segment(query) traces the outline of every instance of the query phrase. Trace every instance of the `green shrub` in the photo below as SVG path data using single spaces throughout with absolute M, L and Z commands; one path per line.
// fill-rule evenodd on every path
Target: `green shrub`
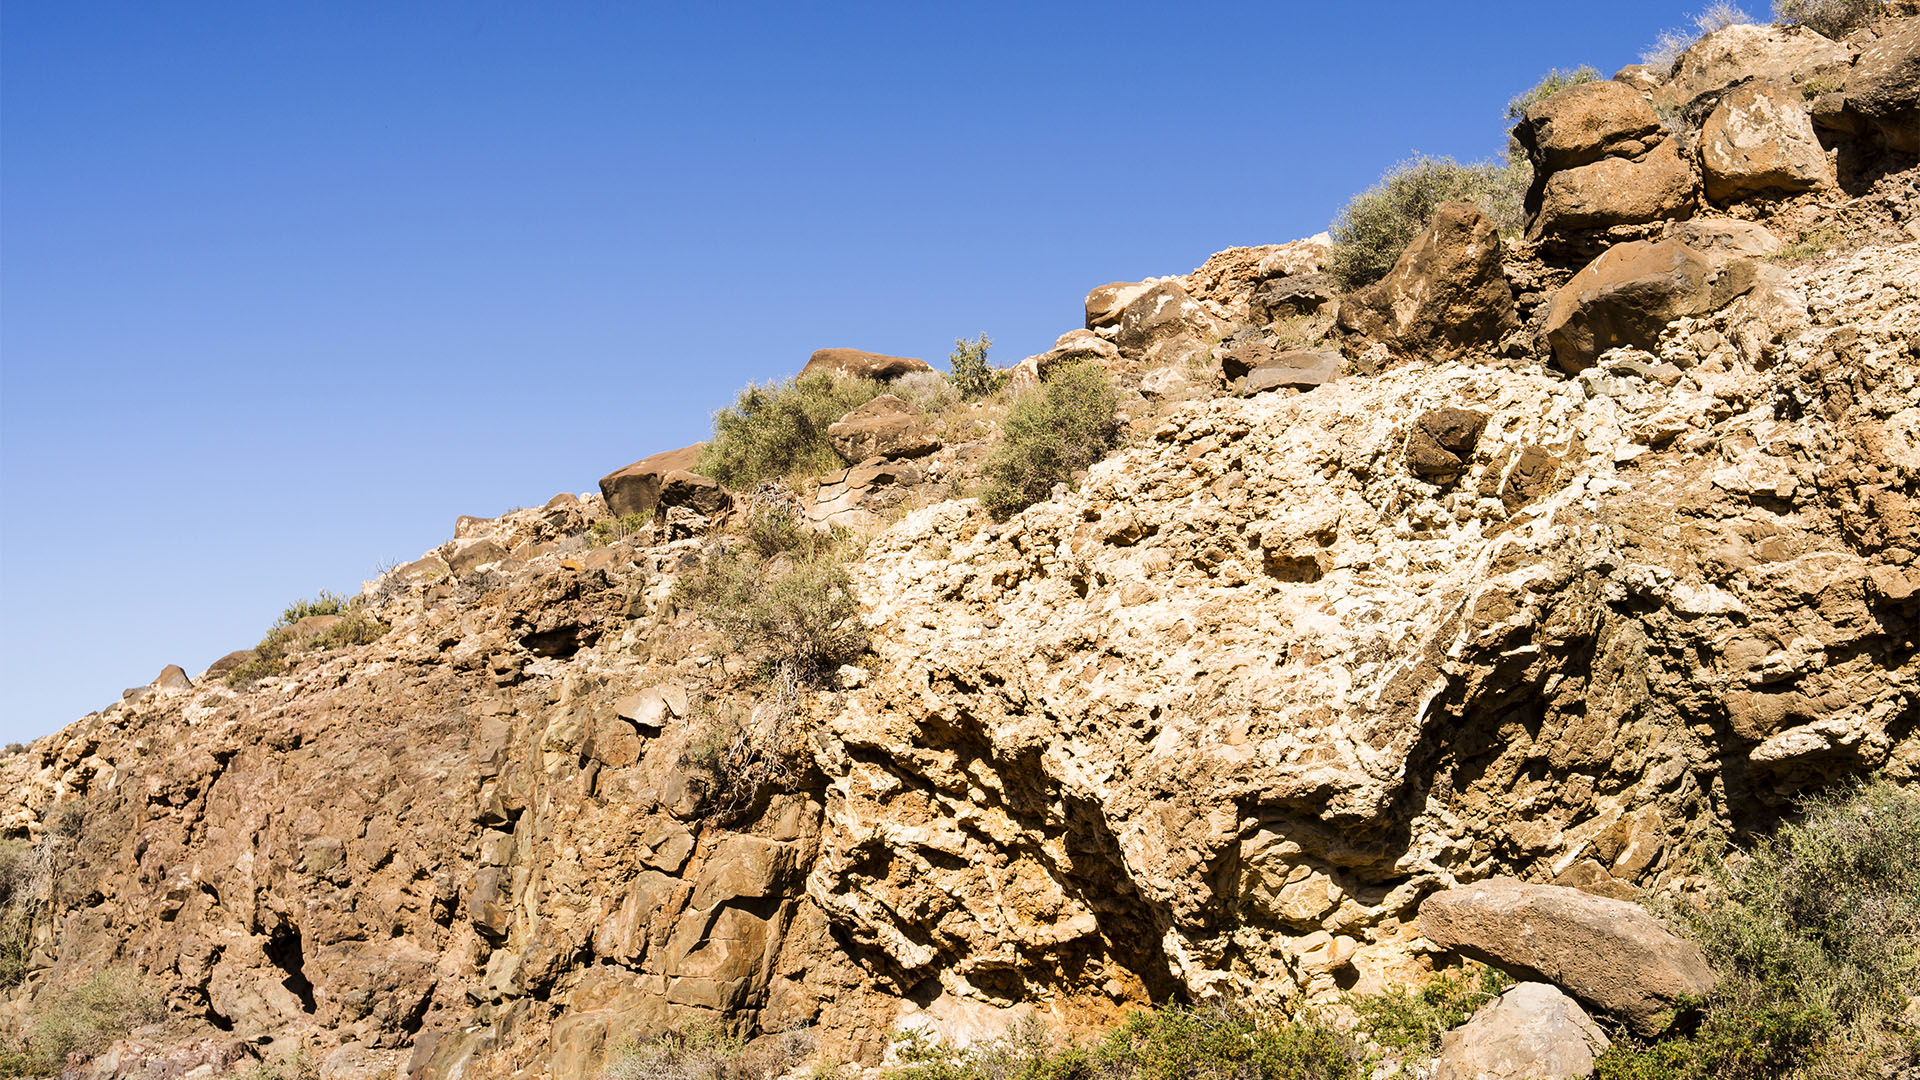
M 991 339 L 983 333 L 973 340 L 956 339 L 954 349 L 949 355 L 951 381 L 964 400 L 976 400 L 996 393 L 1005 385 L 1009 372 L 991 368 L 988 362 L 988 351 L 992 343 Z
M 1428 225 L 1437 206 L 1449 200 L 1473 201 L 1502 233 L 1518 232 L 1525 224 L 1524 194 L 1532 172 L 1524 162 L 1460 164 L 1447 157 L 1420 157 L 1395 165 L 1375 185 L 1351 199 L 1329 228 L 1333 242 L 1326 270 L 1340 289 L 1350 291 L 1383 278 L 1410 242 Z
M 1920 840 L 1920 796 L 1881 780 L 1808 799 L 1800 821 L 1783 825 L 1746 855 L 1730 858 L 1712 874 L 1725 899 L 1686 913 L 1687 925 L 1721 976 L 1696 1032 L 1652 1045 L 1622 1041 L 1603 1058 L 1597 1076 L 1614 1080 L 1671 1077 L 1705 1080 L 1878 1076 L 1881 1062 L 1920 1055 L 1920 1033 L 1898 1020 L 1909 996 L 1920 992 Z
M 1774 0 L 1772 7 L 1776 22 L 1782 25 L 1804 25 L 1829 38 L 1840 38 L 1869 23 L 1884 12 L 1882 0 Z
M 770 1080 L 787 1072 L 812 1050 L 812 1038 L 804 1028 L 774 1038 L 762 1039 L 749 1048 L 745 1040 L 726 1031 L 717 1021 L 702 1019 L 648 1040 L 628 1038 L 614 1048 L 601 1075 L 604 1080 Z
M 1377 994 L 1356 996 L 1349 1003 L 1364 1030 L 1382 1047 L 1402 1057 L 1430 1054 L 1437 1049 L 1442 1034 L 1465 1022 L 1474 1012 L 1512 984 L 1512 980 L 1494 968 L 1477 965 L 1457 973 L 1442 973 L 1418 989 L 1401 988 Z
M 1565 71 L 1555 67 L 1530 89 L 1510 99 L 1506 108 L 1505 118 L 1511 123 L 1522 120 L 1530 107 L 1563 90 L 1582 84 L 1598 81 L 1601 77 L 1596 69 L 1587 64 Z
M 226 677 L 227 685 L 245 688 L 261 679 L 285 673 L 298 650 L 322 651 L 374 642 L 391 628 L 367 612 L 365 598 L 358 596 L 349 598 L 323 590 L 315 600 L 299 600 L 288 606 L 255 647 L 253 658 L 233 669 Z M 297 640 L 290 628 L 302 619 L 315 615 L 338 616 L 340 621 L 306 641 Z
M 849 412 L 880 394 L 886 388 L 874 380 L 838 377 L 818 372 L 782 382 L 748 386 L 739 393 L 735 404 L 714 414 L 714 435 L 702 452 L 698 471 L 735 490 L 743 490 L 767 479 L 821 475 L 844 465 L 829 443 L 827 428 Z
M 100 970 L 80 984 L 48 993 L 34 1005 L 26 1023 L 23 1042 L 0 1053 L 0 1076 L 46 1076 L 62 1072 L 68 1054 L 94 1055 L 139 1026 L 161 1020 L 167 1015 L 163 1004 L 143 990 L 137 973 L 121 967 Z
M 598 520 L 588 529 L 588 542 L 590 546 L 600 547 L 636 534 L 653 522 L 653 512 L 637 512 Z
M 359 598 L 351 598 L 322 589 L 314 600 L 298 599 L 286 608 L 274 625 L 275 629 L 289 626 L 301 619 L 314 616 L 341 615 L 357 604 Z
M 852 540 L 842 529 L 823 534 L 802 529 L 781 511 L 762 510 L 748 520 L 746 546 L 712 551 L 702 566 L 683 577 L 676 586 L 676 598 L 723 631 L 730 653 L 745 658 L 762 679 L 785 673 L 811 686 L 831 683 L 834 671 L 866 651 L 866 637 L 845 563 L 855 550 Z
M 916 371 L 896 378 L 889 384 L 888 391 L 914 405 L 931 419 L 949 411 L 963 399 L 955 380 L 938 372 Z
M 1054 484 L 1070 481 L 1073 475 L 1101 459 L 1116 445 L 1121 431 L 1116 418 L 1117 396 L 1104 370 L 1095 363 L 1081 362 L 1061 365 L 1050 371 L 1042 387 L 1017 399 L 1003 421 L 1000 442 L 984 470 L 990 483 L 982 495 L 982 504 L 996 519 L 1003 519 L 1048 497 Z

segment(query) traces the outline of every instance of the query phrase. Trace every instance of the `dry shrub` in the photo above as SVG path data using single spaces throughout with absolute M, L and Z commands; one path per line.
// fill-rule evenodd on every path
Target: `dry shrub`
M 1871 22 L 1885 12 L 1882 0 L 1774 0 L 1773 9 L 1776 21 L 1782 25 L 1804 25 L 1829 38 L 1840 38 Z
M 1004 519 L 1048 497 L 1054 484 L 1070 481 L 1074 475 L 1104 457 L 1118 442 L 1120 431 L 1116 416 L 1118 398 L 1104 369 L 1091 362 L 1061 364 L 1050 371 L 1041 387 L 1015 400 L 1002 423 L 1001 440 L 984 470 L 990 482 L 981 497 L 982 504 L 996 519 Z
M 730 489 L 744 490 L 766 479 L 818 476 L 844 465 L 830 443 L 826 429 L 849 412 L 885 391 L 886 387 L 875 380 L 841 377 L 818 372 L 781 382 L 749 385 L 740 391 L 734 405 L 714 413 L 713 436 L 702 452 L 698 470 Z

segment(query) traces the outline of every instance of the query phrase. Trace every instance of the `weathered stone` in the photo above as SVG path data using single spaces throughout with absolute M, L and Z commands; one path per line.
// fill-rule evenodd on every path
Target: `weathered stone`
M 1123 350 L 1159 362 L 1167 362 L 1200 350 L 1219 337 L 1226 327 L 1188 294 L 1179 283 L 1167 281 L 1153 286 L 1134 300 L 1122 311 L 1115 340 Z
M 932 367 L 920 359 L 879 354 L 848 348 L 828 348 L 815 351 L 799 373 L 801 377 L 822 373 L 833 375 L 889 381 L 908 374 L 933 371 Z
M 916 406 L 894 395 L 885 393 L 858 407 L 828 427 L 829 438 L 836 452 L 849 463 L 857 463 L 875 457 L 890 458 L 919 457 L 939 449 L 941 443 L 926 426 L 924 415 Z
M 194 684 L 182 668 L 177 665 L 167 665 L 150 685 L 159 690 L 185 691 L 194 689 Z
M 1417 419 L 1409 436 L 1406 458 L 1409 468 L 1423 479 L 1442 484 L 1453 482 L 1468 466 L 1476 444 L 1488 420 L 1486 413 L 1452 408 L 1441 408 L 1424 413 Z
M 446 557 L 446 562 L 454 575 L 464 578 L 485 567 L 508 558 L 508 552 L 490 537 L 456 542 L 452 550 Z
M 1249 301 L 1252 320 L 1256 325 L 1317 313 L 1336 298 L 1330 280 L 1325 274 L 1314 274 L 1277 278 L 1265 281 L 1254 290 Z
M 1114 282 L 1096 288 L 1088 293 L 1085 299 L 1085 329 L 1092 330 L 1118 326 L 1123 310 L 1132 302 L 1153 287 L 1145 283 Z
M 1386 344 L 1393 355 L 1408 358 L 1445 359 L 1492 346 L 1519 324 L 1512 292 L 1501 270 L 1501 247 L 1496 229 L 1472 203 L 1457 201 L 1440 204 L 1429 225 L 1400 255 L 1386 277 L 1342 302 L 1338 319 L 1344 330 Z
M 1088 361 L 1105 365 L 1120 359 L 1120 348 L 1111 341 L 1089 330 L 1077 329 L 1062 334 L 1048 351 L 1027 358 L 1019 367 L 1029 371 L 1034 382 L 1044 381 L 1055 366 L 1066 363 Z
M 1905 153 L 1920 153 L 1920 16 L 1904 18 L 1888 27 L 1875 41 L 1864 48 L 1846 78 L 1843 90 L 1846 111 L 1873 129 L 1890 149 Z
M 1781 240 L 1764 226 L 1756 222 L 1728 219 L 1697 218 L 1672 225 L 1667 238 L 1676 240 L 1704 256 L 1712 263 L 1722 264 L 1735 259 L 1760 259 L 1777 253 L 1781 247 Z
M 1623 1018 L 1639 1035 L 1654 1036 L 1669 1027 L 1679 1001 L 1703 997 L 1716 983 L 1700 949 L 1669 932 L 1637 905 L 1556 886 L 1526 884 L 1512 879 L 1497 878 L 1436 893 L 1422 901 L 1419 912 L 1420 932 L 1434 943 L 1505 970 L 1518 978 L 1551 982 L 1587 1004 Z
M 1716 267 L 1706 257 L 1675 240 L 1655 242 L 1638 241 L 1616 245 L 1580 271 L 1554 295 L 1542 330 L 1558 366 L 1571 373 L 1591 365 L 1601 352 L 1626 344 L 1648 350 L 1656 344 L 1660 331 L 1675 318 L 1717 310 L 1750 287 L 1754 279 L 1751 263 L 1735 259 Z
M 660 502 L 661 491 L 668 473 L 691 472 L 697 468 L 704 443 L 652 455 L 601 478 L 599 486 L 609 512 L 617 516 L 636 514 L 652 514 Z
M 1566 88 L 1530 106 L 1514 134 L 1539 170 L 1554 172 L 1587 165 L 1607 157 L 1640 158 L 1663 139 L 1661 124 L 1651 105 L 1640 93 L 1620 81 L 1595 81 Z
M 1292 350 L 1276 353 L 1247 372 L 1242 390 L 1249 394 L 1278 389 L 1310 390 L 1338 379 L 1344 359 L 1339 352 L 1332 350 Z
M 1432 1080 L 1551 1080 L 1591 1076 L 1597 1059 L 1611 1041 L 1579 1004 L 1550 984 L 1522 981 L 1479 1010 L 1466 1024 L 1446 1033 L 1441 1042 Z
M 216 682 L 222 680 L 234 670 L 254 660 L 258 654 L 252 649 L 243 649 L 231 652 L 214 661 L 201 676 L 202 680 L 208 682 Z
M 1850 49 L 1804 26 L 1776 26 L 1760 24 L 1734 24 L 1709 33 L 1687 49 L 1678 62 L 1671 81 L 1658 92 L 1658 100 L 1679 106 L 1747 80 L 1792 86 L 1817 77 L 1832 77 L 1845 72 L 1853 58 Z
M 633 722 L 639 728 L 650 731 L 657 731 L 665 727 L 670 720 L 685 717 L 689 710 L 689 699 L 684 687 L 668 684 L 648 688 L 622 698 L 616 703 L 615 710 L 618 716 Z
M 1586 165 L 1548 174 L 1543 182 L 1536 178 L 1538 209 L 1531 215 L 1528 236 L 1535 238 L 1577 230 L 1591 230 L 1687 217 L 1694 209 L 1696 181 L 1692 170 L 1681 158 L 1673 140 L 1664 140 L 1642 158 L 1607 157 Z
M 657 507 L 667 512 L 671 524 L 671 512 L 684 509 L 709 519 L 725 512 L 731 505 L 731 498 L 716 480 L 690 471 L 678 470 L 663 474 Z
M 1719 202 L 1731 202 L 1768 191 L 1798 192 L 1832 184 L 1831 169 L 1797 90 L 1770 83 L 1746 83 L 1723 97 L 1707 120 L 1700 135 L 1700 149 L 1706 195 Z

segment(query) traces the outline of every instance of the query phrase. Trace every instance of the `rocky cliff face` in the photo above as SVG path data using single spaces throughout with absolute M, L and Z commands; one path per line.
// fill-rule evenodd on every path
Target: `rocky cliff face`
M 918 507 L 872 536 L 854 574 L 872 654 L 833 691 L 754 683 L 673 592 L 760 496 L 722 493 L 681 459 L 632 473 L 660 510 L 653 525 L 616 528 L 604 499 L 566 497 L 492 521 L 465 519 L 448 545 L 367 585 L 367 611 L 392 627 L 373 644 L 295 654 L 290 670 L 243 689 L 176 673 L 0 762 L 0 832 L 33 842 L 28 969 L 1 1019 L 100 969 L 132 966 L 170 1014 L 89 1067 L 102 1076 L 307 1047 L 328 1076 L 591 1078 L 618 1040 L 711 1016 L 750 1036 L 805 1030 L 823 1060 L 874 1062 L 903 1025 L 969 1038 L 1031 1013 L 1089 1028 L 1138 1003 L 1197 998 L 1317 999 L 1415 976 L 1437 954 L 1413 916 L 1433 891 L 1502 874 L 1625 898 L 1693 889 L 1692 859 L 1776 818 L 1801 789 L 1867 771 L 1919 779 L 1920 244 L 1898 87 L 1900 29 L 1862 45 L 1712 38 L 1667 81 L 1645 74 L 1537 108 L 1536 244 L 1494 241 L 1470 208 L 1449 209 L 1382 285 L 1333 307 L 1321 240 L 1223 252 L 1190 276 L 1095 290 L 1086 326 L 1023 368 L 1093 358 L 1129 393 L 1132 437 L 1077 485 L 1001 524 L 931 485 L 887 506 Z M 1733 173 L 1640 117 L 1738 47 L 1789 67 L 1804 53 L 1831 84 L 1857 53 L 1874 55 L 1873 107 L 1827 103 L 1872 168 L 1771 187 L 1708 182 L 1698 218 L 1692 161 Z M 769 789 L 722 814 L 691 760 L 729 724 L 775 732 L 795 751 Z M 1640 167 L 1654 156 L 1687 194 L 1654 214 L 1568 215 L 1620 193 L 1581 170 Z M 1844 255 L 1783 261 L 1767 227 L 1802 235 L 1844 226 L 1859 239 Z M 829 480 L 841 516 L 851 477 L 927 473 L 877 458 Z M 1751 108 L 1707 133 L 1751 150 Z M 980 458 L 963 443 L 932 459 L 957 476 Z M 1729 84 L 1683 95 L 1708 116 Z

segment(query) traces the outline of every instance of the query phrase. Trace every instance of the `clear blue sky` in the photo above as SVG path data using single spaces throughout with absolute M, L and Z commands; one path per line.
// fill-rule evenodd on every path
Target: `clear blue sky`
M 6 0 L 0 27 L 0 741 L 47 734 L 177 662 L 193 674 L 224 652 L 252 644 L 286 601 L 324 589 L 352 591 L 384 561 L 411 559 L 449 537 L 454 517 L 543 502 L 646 454 L 696 441 L 739 384 L 792 374 L 815 347 L 844 345 L 942 360 L 956 335 L 992 334 L 996 362 L 1013 363 L 1079 323 L 1084 291 L 1105 281 L 1188 271 L 1218 248 L 1308 236 L 1387 165 L 1416 151 L 1480 158 L 1501 149 L 1503 103 L 1553 65 L 1617 69 L 1688 10 L 1669 4 L 681 4 Z

